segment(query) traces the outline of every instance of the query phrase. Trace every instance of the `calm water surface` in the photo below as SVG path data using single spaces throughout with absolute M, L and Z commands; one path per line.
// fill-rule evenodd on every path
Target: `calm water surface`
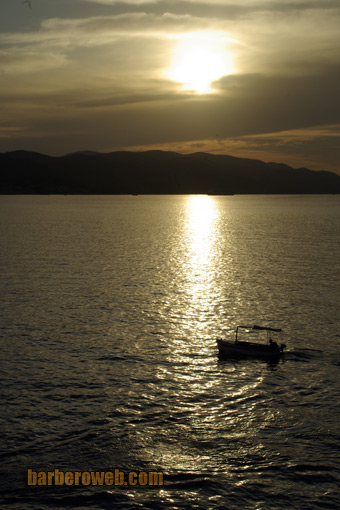
M 2 305 L 0 318 L 2 386 L 1 454 L 1 501 L 7 509 L 192 509 L 338 509 L 340 505 L 340 427 L 339 423 L 340 373 L 340 196 L 242 196 L 220 197 L 194 196 L 1 196 L 0 201 L 0 257 Z M 218 358 L 215 337 L 233 338 L 235 326 L 246 323 L 282 327 L 289 352 L 276 364 L 255 360 L 233 361 Z M 26 468 L 38 471 L 112 471 L 164 471 L 163 487 L 74 486 L 26 487 Z

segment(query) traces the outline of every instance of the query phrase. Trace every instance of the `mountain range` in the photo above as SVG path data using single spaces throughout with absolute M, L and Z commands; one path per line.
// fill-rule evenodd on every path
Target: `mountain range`
M 14 151 L 0 154 L 0 194 L 197 194 L 293 194 L 340 193 L 340 176 L 331 172 L 310 170 L 306 168 L 295 169 L 283 164 L 273 163 L 224 155 L 216 155 L 205 153 L 181 154 L 175 152 L 155 151 L 136 152 L 118 151 L 110 153 L 102 153 L 86 151 L 55 157 L 29 151 Z

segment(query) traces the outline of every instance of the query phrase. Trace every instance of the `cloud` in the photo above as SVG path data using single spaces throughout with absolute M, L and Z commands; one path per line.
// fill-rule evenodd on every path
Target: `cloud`
M 163 144 L 137 145 L 124 148 L 133 151 L 156 150 L 165 150 L 186 153 L 192 153 L 197 151 L 218 154 L 227 154 L 235 156 L 262 160 L 268 162 L 277 162 L 287 164 L 295 168 L 302 167 L 307 167 L 313 170 L 326 170 L 340 173 L 340 125 L 335 125 L 316 127 L 305 129 L 271 133 L 265 133 L 254 136 L 249 136 L 192 140 L 184 140 Z
M 37 67 L 43 69 L 44 62 L 46 71 L 52 67 L 65 67 L 71 64 L 78 74 L 80 63 L 84 64 L 86 54 L 87 65 L 96 71 L 102 61 L 102 74 L 106 75 L 105 64 L 102 55 L 113 60 L 116 74 L 121 71 L 129 75 L 128 66 L 133 71 L 133 62 L 138 67 L 144 66 L 145 75 L 149 72 L 158 73 L 170 62 L 172 48 L 177 38 L 189 33 L 204 31 L 217 32 L 227 38 L 237 40 L 238 44 L 233 46 L 234 61 L 237 72 L 242 74 L 257 73 L 278 73 L 289 72 L 294 75 L 299 73 L 303 69 L 309 73 L 322 62 L 333 66 L 340 58 L 340 39 L 336 36 L 340 22 L 340 9 L 336 10 L 318 9 L 309 9 L 302 17 L 295 13 L 290 12 L 284 15 L 269 11 L 248 12 L 238 20 L 217 17 L 213 9 L 209 17 L 202 17 L 188 14 L 132 12 L 107 16 L 96 16 L 81 18 L 53 18 L 42 20 L 39 30 L 14 33 L 4 33 L 0 35 L 1 52 L 0 59 L 5 65 L 4 69 L 7 73 L 24 74 L 28 73 L 29 62 L 32 63 L 32 73 Z M 125 62 L 117 57 L 119 52 L 125 56 Z M 68 67 L 71 79 L 75 73 Z M 91 50 L 96 48 L 97 54 Z
M 5 50 L 0 50 L 0 64 L 2 73 L 19 74 L 32 74 L 41 71 L 46 72 L 52 69 L 57 69 L 64 66 L 68 59 L 63 54 L 44 49 L 38 49 L 28 48 L 20 49 L 16 47 Z
M 159 0 L 77 0 L 89 3 L 95 3 L 105 5 L 106 5 L 127 4 L 132 5 L 155 4 L 160 3 Z
M 178 14 L 167 12 L 160 14 L 141 12 L 126 13 L 109 16 L 94 16 L 86 18 L 54 18 L 42 20 L 39 30 L 31 32 L 5 33 L 0 36 L 0 44 L 8 46 L 12 45 L 47 44 L 66 49 L 70 47 L 81 46 L 86 47 L 107 44 L 123 37 L 163 38 L 172 35 L 197 31 L 218 30 L 239 41 L 244 50 L 241 58 L 246 59 L 246 54 L 250 55 L 248 62 L 256 55 L 256 63 L 264 65 L 267 60 L 271 65 L 276 60 L 279 66 L 283 58 L 295 61 L 305 59 L 308 54 L 309 60 L 327 57 L 332 59 L 339 58 L 340 39 L 336 36 L 340 20 L 340 7 L 338 3 L 338 9 L 308 8 L 302 17 L 296 12 L 289 11 L 284 14 L 268 9 L 257 11 L 245 10 L 238 20 L 226 16 L 221 17 L 211 8 L 209 15 L 199 16 L 192 14 Z
M 141 12 L 142 13 L 128 13 L 110 16 L 97 16 L 86 18 L 71 19 L 54 18 L 42 20 L 39 30 L 30 32 L 4 33 L 0 35 L 0 43 L 3 47 L 33 45 L 44 43 L 67 50 L 79 46 L 87 47 L 108 44 L 124 37 L 159 38 L 164 38 L 172 34 L 212 29 L 223 28 L 223 24 L 215 19 L 207 20 L 189 15 L 177 15 L 170 13 L 159 15 Z
M 124 4 L 136 6 L 163 3 L 158 0 L 80 0 L 90 3 L 95 3 L 105 5 L 111 5 L 113 6 L 119 4 Z
M 160 15 L 141 13 L 125 13 L 120 15 L 70 19 L 52 18 L 42 21 L 39 30 L 30 32 L 4 33 L 0 35 L 0 60 L 2 72 L 10 90 L 21 88 L 16 81 L 14 86 L 10 84 L 11 76 L 25 75 L 26 88 L 36 89 L 35 81 L 40 80 L 37 88 L 41 93 L 41 87 L 54 90 L 67 82 L 67 88 L 90 86 L 99 94 L 104 84 L 111 82 L 111 90 L 128 86 L 133 81 L 136 88 L 149 86 L 150 80 L 161 79 L 166 66 L 170 65 L 172 48 L 175 43 L 174 35 L 205 29 L 210 25 L 203 20 L 189 15 L 175 15 L 168 13 Z

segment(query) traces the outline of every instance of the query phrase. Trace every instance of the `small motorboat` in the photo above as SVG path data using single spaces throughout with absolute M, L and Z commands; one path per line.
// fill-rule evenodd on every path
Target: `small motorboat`
M 236 331 L 235 341 L 228 341 L 220 338 L 216 339 L 219 350 L 219 352 L 225 356 L 232 357 L 250 357 L 272 359 L 278 358 L 283 354 L 283 350 L 287 347 L 283 343 L 279 345 L 272 338 L 272 333 L 280 333 L 283 331 L 278 328 L 273 328 L 254 325 L 255 326 L 237 326 Z M 243 341 L 239 341 L 239 328 L 247 329 L 249 333 L 256 331 L 266 331 L 267 335 L 267 343 Z

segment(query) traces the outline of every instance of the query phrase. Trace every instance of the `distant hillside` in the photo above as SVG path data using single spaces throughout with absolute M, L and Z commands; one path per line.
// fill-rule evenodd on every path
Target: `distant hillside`
M 57 193 L 76 194 L 169 194 L 194 193 L 279 194 L 340 193 L 340 175 L 324 171 L 312 171 L 305 168 L 294 169 L 286 165 L 233 157 L 225 155 L 215 155 L 203 153 L 186 154 L 158 151 L 136 152 L 115 152 L 106 154 L 87 151 L 70 154 L 60 157 L 52 157 L 32 152 L 17 151 L 6 153 L 0 153 L 0 194 L 53 194 Z

